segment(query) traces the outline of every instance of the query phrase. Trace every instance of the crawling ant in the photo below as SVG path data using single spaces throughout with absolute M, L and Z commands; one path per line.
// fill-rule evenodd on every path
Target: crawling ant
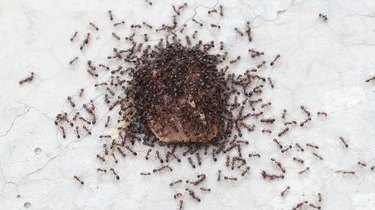
M 79 93 L 79 97 L 82 97 L 84 92 L 84 90 L 85 89 L 81 88 Z
M 80 182 L 81 185 L 84 185 L 84 183 L 81 179 L 80 181 L 80 178 L 77 176 L 75 174 L 73 178 L 77 180 L 79 182 Z
M 118 181 L 120 178 L 116 172 L 113 168 L 110 168 L 110 170 L 115 176 Z
M 206 188 L 200 187 L 199 189 L 202 191 L 206 192 L 210 192 L 212 190 L 210 188 Z
M 34 78 L 34 72 L 31 72 L 31 75 L 25 78 L 20 81 L 19 80 L 19 85 L 21 85 L 26 82 L 31 82 Z
M 208 13 L 209 14 L 213 13 L 217 13 L 218 12 L 217 9 L 211 9 L 213 10 L 209 10 Z
M 145 176 L 150 176 L 152 174 L 149 172 L 141 172 L 140 175 Z
M 358 163 L 357 164 L 363 167 L 366 167 L 368 165 L 366 163 L 358 161 Z
M 182 183 L 182 179 L 180 179 L 174 182 L 170 183 L 170 186 L 172 186 L 178 183 Z
M 274 123 L 276 119 L 272 118 L 268 118 L 270 119 L 261 119 L 260 121 L 263 123 L 273 124 Z
M 286 189 L 283 190 L 280 194 L 283 198 L 290 189 L 290 186 L 287 186 Z
M 217 181 L 219 182 L 221 179 L 221 170 L 218 170 L 218 174 Z
M 205 180 L 206 179 L 206 175 L 204 174 L 198 174 L 197 176 L 198 180 L 194 181 L 192 181 L 186 180 L 186 183 L 189 183 L 195 185 L 195 186 L 199 184 Z
M 307 168 L 303 170 L 298 172 L 298 174 L 303 174 L 304 173 L 310 169 L 308 166 Z
M 90 130 L 84 125 L 82 125 L 83 129 L 90 135 L 92 134 Z
M 124 157 L 126 157 L 126 155 L 124 151 L 119 147 L 117 147 L 118 152 Z
M 247 156 L 252 157 L 256 157 L 260 158 L 262 156 L 260 154 L 256 153 L 252 153 Z
M 311 121 L 311 118 L 307 118 L 306 120 L 300 123 L 300 127 L 302 127 L 309 121 Z
M 90 34 L 91 33 L 87 33 L 86 36 L 86 37 L 80 47 L 80 51 L 81 49 L 82 51 L 84 46 L 89 44 Z
M 110 21 L 113 21 L 113 15 L 111 10 L 108 11 Z
M 110 116 L 107 116 L 107 120 L 105 126 L 106 127 L 110 126 L 109 125 L 110 120 Z
M 153 28 L 153 27 L 145 22 L 142 22 L 142 24 L 151 29 Z
M 112 36 L 118 40 L 122 39 L 114 32 L 112 32 Z
M 98 173 L 99 172 L 103 172 L 106 173 L 108 171 L 105 169 L 97 168 Z
M 268 77 L 267 80 L 269 81 L 271 88 L 274 88 L 274 85 L 270 77 Z
M 261 174 L 262 174 L 263 179 L 275 180 L 276 179 L 283 179 L 284 177 L 284 175 L 275 175 L 267 173 L 264 169 Z
M 255 67 L 259 68 L 257 69 L 259 69 L 265 65 L 266 63 L 266 61 L 263 61 Z
M 375 81 L 375 76 L 374 76 L 370 78 L 365 81 L 366 82 Z
M 165 161 L 161 158 L 159 151 L 156 151 L 157 160 L 158 158 L 161 164 L 162 163 Z
M 271 161 L 273 161 L 283 173 L 286 173 L 286 171 L 280 162 L 275 160 L 274 158 L 271 158 Z
M 322 198 L 321 193 L 318 193 L 318 202 L 322 202 Z
M 295 126 L 297 123 L 297 122 L 293 120 L 294 121 L 286 122 L 284 124 L 285 126 L 294 124 Z
M 245 170 L 241 173 L 241 176 L 245 176 L 250 170 L 250 168 L 248 165 Z
M 209 25 L 213 28 L 217 28 L 220 29 L 221 28 L 220 25 L 213 24 Z
M 315 145 L 309 144 L 311 143 L 306 143 L 306 146 L 311 147 L 317 149 L 319 149 L 319 147 Z
M 310 203 L 309 206 L 313 208 L 320 209 L 322 208 L 319 206 L 315 206 L 314 204 Z
M 241 36 L 244 36 L 244 33 L 242 32 L 237 28 L 233 29 Z
M 312 154 L 321 160 L 323 160 L 323 158 L 316 153 L 314 153 Z
M 77 138 L 80 138 L 79 130 L 79 126 L 76 126 L 75 130 L 76 132 Z
M 327 113 L 325 112 L 317 112 L 317 115 L 319 115 L 327 117 Z
M 220 13 L 219 11 L 220 16 L 224 16 L 223 10 L 223 6 L 221 4 L 219 7 L 220 11 Z
M 120 25 L 124 25 L 125 23 L 125 21 L 119 21 L 121 22 L 114 23 L 113 26 L 116 27 Z
M 151 6 L 154 4 L 148 0 L 145 0 L 146 2 L 147 3 Z
M 188 188 L 184 189 L 187 191 L 188 191 L 190 196 L 195 199 L 199 202 L 202 200 L 200 198 L 196 196 L 194 191 Z
M 311 115 L 311 114 L 304 106 L 300 106 L 301 109 L 305 112 L 308 117 L 312 116 Z
M 90 22 L 89 25 L 90 25 L 97 31 L 99 31 L 99 29 L 94 23 Z
M 250 23 L 248 20 L 246 23 L 246 31 L 245 31 L 248 37 L 249 42 L 252 42 L 252 38 L 251 31 Z
M 337 170 L 339 171 L 335 171 L 335 173 L 339 173 L 346 174 L 355 175 L 355 172 L 353 171 L 349 171 Z
M 103 162 L 105 162 L 105 158 L 101 156 L 100 156 L 98 153 L 96 157 L 102 161 Z
M 160 172 L 165 169 L 169 169 L 169 171 L 173 171 L 173 170 L 170 166 L 166 165 L 159 168 L 155 169 L 153 169 L 153 171 L 154 173 L 159 172 Z
M 68 96 L 67 99 L 71 106 L 72 107 L 74 108 L 76 106 L 74 102 L 72 101 L 72 97 L 70 96 Z
M 200 22 L 193 18 L 192 20 L 193 22 L 198 24 L 202 27 L 203 27 L 203 23 Z
M 270 66 L 272 66 L 276 63 L 275 62 L 282 56 L 279 54 L 278 53 L 272 62 L 270 62 Z
M 131 149 L 127 144 L 125 147 L 128 151 L 129 151 L 135 156 L 137 156 L 137 153 Z
M 74 38 L 77 36 L 78 32 L 76 30 L 70 39 L 71 42 L 73 42 Z
M 322 20 L 326 22 L 327 20 L 328 22 L 328 18 L 327 15 L 320 13 L 319 14 L 319 18 L 323 19 Z
M 295 143 L 296 147 L 300 149 L 302 153 L 303 151 L 304 153 L 304 150 L 300 144 L 296 143 L 296 145 Z
M 178 199 L 177 198 L 182 196 L 182 193 L 177 193 L 174 195 L 174 199 Z
M 286 127 L 286 128 L 282 130 L 282 131 L 278 133 L 278 137 L 280 137 L 285 134 L 285 133 L 289 131 L 289 127 Z
M 277 139 L 273 139 L 274 142 L 278 145 L 281 150 L 283 147 Z
M 293 160 L 298 162 L 302 164 L 304 164 L 304 160 L 301 159 L 296 157 L 293 157 Z
M 285 119 L 287 111 L 288 110 L 284 109 L 282 115 L 282 119 Z
M 346 142 L 343 137 L 339 137 L 341 141 L 344 145 L 347 149 L 349 146 Z
M 292 210 L 296 210 L 302 207 L 303 205 L 309 203 L 306 201 L 302 202 L 301 202 L 296 205 Z
M 66 138 L 66 134 L 65 129 L 63 126 L 60 126 L 61 131 L 64 139 Z
M 198 165 L 201 165 L 201 159 L 199 151 L 198 153 L 197 151 L 196 156 L 198 163 Z
M 258 56 L 264 55 L 264 52 L 260 52 L 254 49 L 249 49 L 248 52 L 251 53 L 251 57 L 254 58 Z
M 237 181 L 237 177 L 233 176 L 232 177 L 224 176 L 225 181 L 226 180 Z
M 78 56 L 76 56 L 76 57 L 72 59 L 69 63 L 71 65 L 76 61 L 78 60 Z
M 285 153 L 286 152 L 292 148 L 292 145 L 289 145 L 289 147 L 287 147 L 281 150 L 281 153 Z
M 271 134 L 273 132 L 269 129 L 262 129 L 262 133 L 267 133 Z

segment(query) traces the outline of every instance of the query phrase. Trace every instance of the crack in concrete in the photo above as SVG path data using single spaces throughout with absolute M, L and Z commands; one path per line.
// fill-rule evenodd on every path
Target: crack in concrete
M 21 117 L 27 114 L 30 110 L 30 108 L 28 108 L 24 113 L 17 115 L 16 116 L 12 121 L 11 125 L 9 127 L 6 131 L 5 133 L 0 135 L 0 138 L 5 137 L 12 129 L 16 120 Z

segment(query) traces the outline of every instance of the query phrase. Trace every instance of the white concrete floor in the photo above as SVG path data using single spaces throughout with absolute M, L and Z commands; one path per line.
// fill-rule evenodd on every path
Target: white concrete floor
M 142 158 L 147 152 L 139 148 L 139 158 L 130 157 L 115 166 L 122 180 L 117 181 L 113 177 L 100 175 L 96 171 L 97 167 L 112 167 L 111 163 L 102 164 L 95 157 L 102 145 L 96 136 L 101 133 L 111 133 L 110 129 L 97 128 L 92 136 L 78 140 L 71 135 L 63 140 L 53 123 L 55 115 L 68 107 L 66 97 L 77 93 L 81 87 L 87 87 L 95 83 L 86 73 L 85 65 L 88 59 L 97 60 L 103 59 L 117 43 L 112 39 L 107 10 L 112 10 L 116 20 L 125 20 L 127 24 L 117 32 L 126 35 L 130 34 L 129 27 L 131 23 L 140 23 L 144 20 L 156 26 L 168 21 L 172 15 L 171 5 L 181 5 L 184 1 L 152 1 L 154 6 L 149 6 L 145 1 L 95 0 L 32 1 L 20 0 L 8 1 L 0 0 L 0 108 L 1 112 L 0 123 L 0 209 L 177 209 L 177 203 L 173 198 L 174 191 L 167 185 L 176 178 L 190 178 L 203 171 L 209 178 L 206 184 L 213 191 L 209 193 L 201 193 L 202 200 L 199 204 L 186 195 L 184 209 L 291 209 L 299 202 L 306 200 L 317 204 L 317 193 L 323 194 L 322 209 L 372 209 L 375 204 L 375 170 L 369 170 L 375 163 L 375 82 L 366 83 L 365 80 L 375 75 L 375 4 L 373 0 L 262 1 L 210 1 L 186 1 L 189 5 L 181 19 L 182 24 L 185 19 L 193 32 L 196 25 L 190 20 L 193 16 L 205 23 L 220 23 L 223 28 L 219 31 L 204 28 L 200 38 L 206 40 L 225 41 L 231 54 L 246 57 L 248 48 L 263 49 L 270 58 L 279 53 L 283 56 L 274 67 L 266 69 L 266 75 L 272 75 L 276 88 L 264 92 L 263 99 L 273 103 L 268 115 L 279 116 L 283 109 L 287 109 L 289 119 L 303 120 L 303 114 L 299 106 L 304 105 L 313 113 L 313 121 L 304 128 L 291 129 L 282 141 L 286 143 L 313 143 L 320 147 L 317 151 L 324 159 L 320 160 L 313 156 L 310 149 L 303 153 L 294 150 L 287 155 L 280 153 L 272 141 L 273 137 L 262 134 L 259 129 L 253 133 L 246 133 L 245 139 L 250 141 L 250 146 L 242 153 L 257 152 L 263 155 L 260 160 L 249 159 L 251 170 L 250 175 L 235 183 L 215 181 L 216 173 L 223 165 L 213 163 L 208 157 L 196 171 L 191 170 L 188 164 L 175 164 L 173 172 L 141 178 L 138 173 L 154 169 L 158 161 L 146 161 Z M 268 160 L 272 157 L 282 160 L 288 172 L 283 181 L 265 181 L 260 174 L 261 169 L 276 170 L 274 165 Z M 249 44 L 234 32 L 233 27 L 242 27 L 247 20 L 251 21 L 255 41 Z M 92 31 L 93 41 L 83 53 L 79 51 L 79 42 L 71 43 L 70 38 L 74 31 L 79 31 L 78 39 L 82 40 L 86 31 Z M 225 17 L 208 17 L 207 10 L 224 5 Z M 35 71 L 34 82 L 20 86 L 17 82 L 26 76 Z M 87 88 L 86 100 L 97 97 L 98 93 L 92 88 Z M 243 61 L 236 66 L 238 72 L 244 71 L 251 63 Z M 294 155 L 305 159 L 305 166 L 300 166 L 291 159 Z M 93 32 L 88 22 L 95 22 L 100 29 L 100 33 Z M 356 175 L 345 175 L 333 172 L 337 170 L 355 171 Z M 283 198 L 278 194 L 287 186 L 291 187 L 289 194 Z M 81 187 L 73 178 L 77 174 L 86 182 Z M 328 112 L 327 119 L 315 116 L 318 111 Z M 350 145 L 346 149 L 339 139 L 342 135 Z M 319 12 L 326 14 L 329 20 L 325 22 L 318 17 Z M 69 62 L 74 56 L 79 56 L 78 62 L 71 66 Z M 307 166 L 311 167 L 309 171 L 302 175 L 297 174 Z M 281 129 L 281 124 L 271 128 L 276 132 Z M 357 161 L 366 162 L 366 167 L 358 166 Z M 225 157 L 219 156 L 219 163 L 225 162 Z

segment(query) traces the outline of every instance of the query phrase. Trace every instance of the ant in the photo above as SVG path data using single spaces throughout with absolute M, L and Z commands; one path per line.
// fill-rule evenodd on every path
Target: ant
M 285 133 L 289 131 L 289 127 L 286 127 L 286 128 L 282 130 L 282 131 L 278 133 L 278 137 L 280 137 L 285 134 Z
M 374 76 L 370 78 L 365 81 L 366 82 L 375 81 L 375 76 Z
M 366 167 L 368 165 L 366 163 L 358 161 L 358 163 L 357 164 L 363 167 Z
M 233 177 L 224 176 L 225 181 L 226 180 L 237 181 L 237 177 L 231 176 Z
M 234 28 L 234 29 L 240 36 L 244 36 L 244 33 L 239 30 L 238 28 Z
M 177 198 L 182 196 L 182 193 L 177 193 L 174 195 L 174 199 L 178 199 Z
M 149 172 L 141 172 L 140 175 L 145 176 L 150 176 L 152 174 Z
M 310 169 L 308 166 L 307 168 L 303 170 L 298 172 L 298 174 L 303 174 L 304 173 Z
M 170 186 L 172 186 L 178 183 L 181 183 L 183 181 L 180 179 L 174 182 L 170 183 Z
M 296 157 L 293 157 L 293 160 L 298 162 L 302 164 L 304 164 L 304 160 L 301 159 Z
M 125 23 L 125 21 L 121 21 L 121 22 L 114 23 L 113 26 L 116 27 L 120 25 L 124 25 Z
M 112 32 L 112 36 L 118 40 L 122 40 L 121 39 L 115 32 Z
M 61 131 L 64 139 L 66 138 L 66 134 L 65 129 L 63 126 L 60 126 Z
M 67 99 L 71 106 L 72 107 L 74 108 L 76 106 L 74 102 L 72 101 L 72 97 L 70 96 L 68 96 Z
M 69 63 L 71 65 L 76 61 L 78 60 L 78 56 L 76 56 L 76 57 L 72 59 Z
M 321 115 L 327 117 L 329 115 L 325 112 L 317 112 L 317 115 Z
M 106 173 L 108 171 L 105 169 L 97 168 L 98 173 L 99 172 L 103 172 Z
M 250 170 L 250 168 L 248 165 L 245 170 L 241 173 L 241 176 L 245 176 Z
M 31 75 L 27 77 L 20 81 L 19 80 L 19 85 L 21 85 L 26 82 L 31 82 L 34 78 L 34 72 L 31 72 Z
M 115 176 L 118 181 L 120 178 L 116 172 L 112 167 L 110 170 L 111 172 L 112 170 L 112 172 Z
M 327 15 L 320 13 L 319 14 L 319 18 L 321 18 L 324 22 L 328 21 L 328 19 Z
M 285 153 L 286 152 L 293 147 L 291 146 L 293 145 L 289 145 L 289 147 L 287 147 L 281 150 L 281 153 Z
M 321 160 L 323 160 L 323 158 L 316 153 L 314 153 L 312 154 Z
M 274 85 L 270 77 L 268 77 L 267 80 L 269 81 L 271 88 L 274 88 Z
M 79 93 L 79 97 L 82 97 L 84 92 L 84 90 L 85 89 L 81 88 Z
M 349 146 L 346 142 L 343 137 L 339 137 L 341 141 L 344 145 L 347 149 Z
M 80 51 L 81 49 L 82 51 L 84 46 L 89 44 L 90 34 L 91 33 L 87 33 L 86 36 L 86 37 L 80 47 Z
M 200 198 L 196 196 L 194 191 L 188 188 L 184 189 L 187 191 L 188 191 L 190 196 L 195 199 L 199 202 L 202 200 Z
M 218 174 L 217 181 L 219 182 L 221 179 L 221 170 L 218 170 Z
M 70 39 L 71 42 L 73 42 L 74 38 L 77 36 L 78 32 L 76 30 Z
M 272 160 L 279 168 L 283 173 L 286 173 L 286 171 L 283 167 L 281 163 L 277 161 L 273 158 L 271 158 L 271 162 Z
M 290 189 L 290 186 L 287 186 L 286 189 L 283 190 L 280 194 L 283 198 Z
M 311 147 L 317 149 L 319 149 L 319 147 L 315 145 L 309 144 L 311 143 L 307 143 L 306 146 Z
M 220 13 L 219 11 L 220 16 L 224 16 L 223 10 L 223 6 L 221 4 L 219 7 L 220 11 Z
M 159 172 L 165 169 L 169 169 L 170 171 L 174 171 L 173 170 L 170 166 L 166 165 L 159 168 L 155 169 L 153 169 L 153 171 L 154 173 Z
M 81 179 L 80 181 L 80 178 L 77 176 L 75 174 L 73 178 L 77 180 L 79 182 L 80 182 L 81 185 L 84 185 L 84 183 Z
M 89 25 L 92 25 L 90 26 L 95 27 L 93 28 L 97 31 L 99 31 L 99 29 L 94 23 L 90 22 Z
M 111 10 L 108 11 L 108 12 L 110 20 L 111 21 L 113 21 L 113 15 Z
M 206 192 L 210 192 L 212 190 L 210 188 L 206 188 L 200 187 L 200 190 Z
M 278 53 L 272 62 L 270 62 L 270 66 L 272 66 L 276 63 L 275 62 L 282 56 L 279 54 Z

